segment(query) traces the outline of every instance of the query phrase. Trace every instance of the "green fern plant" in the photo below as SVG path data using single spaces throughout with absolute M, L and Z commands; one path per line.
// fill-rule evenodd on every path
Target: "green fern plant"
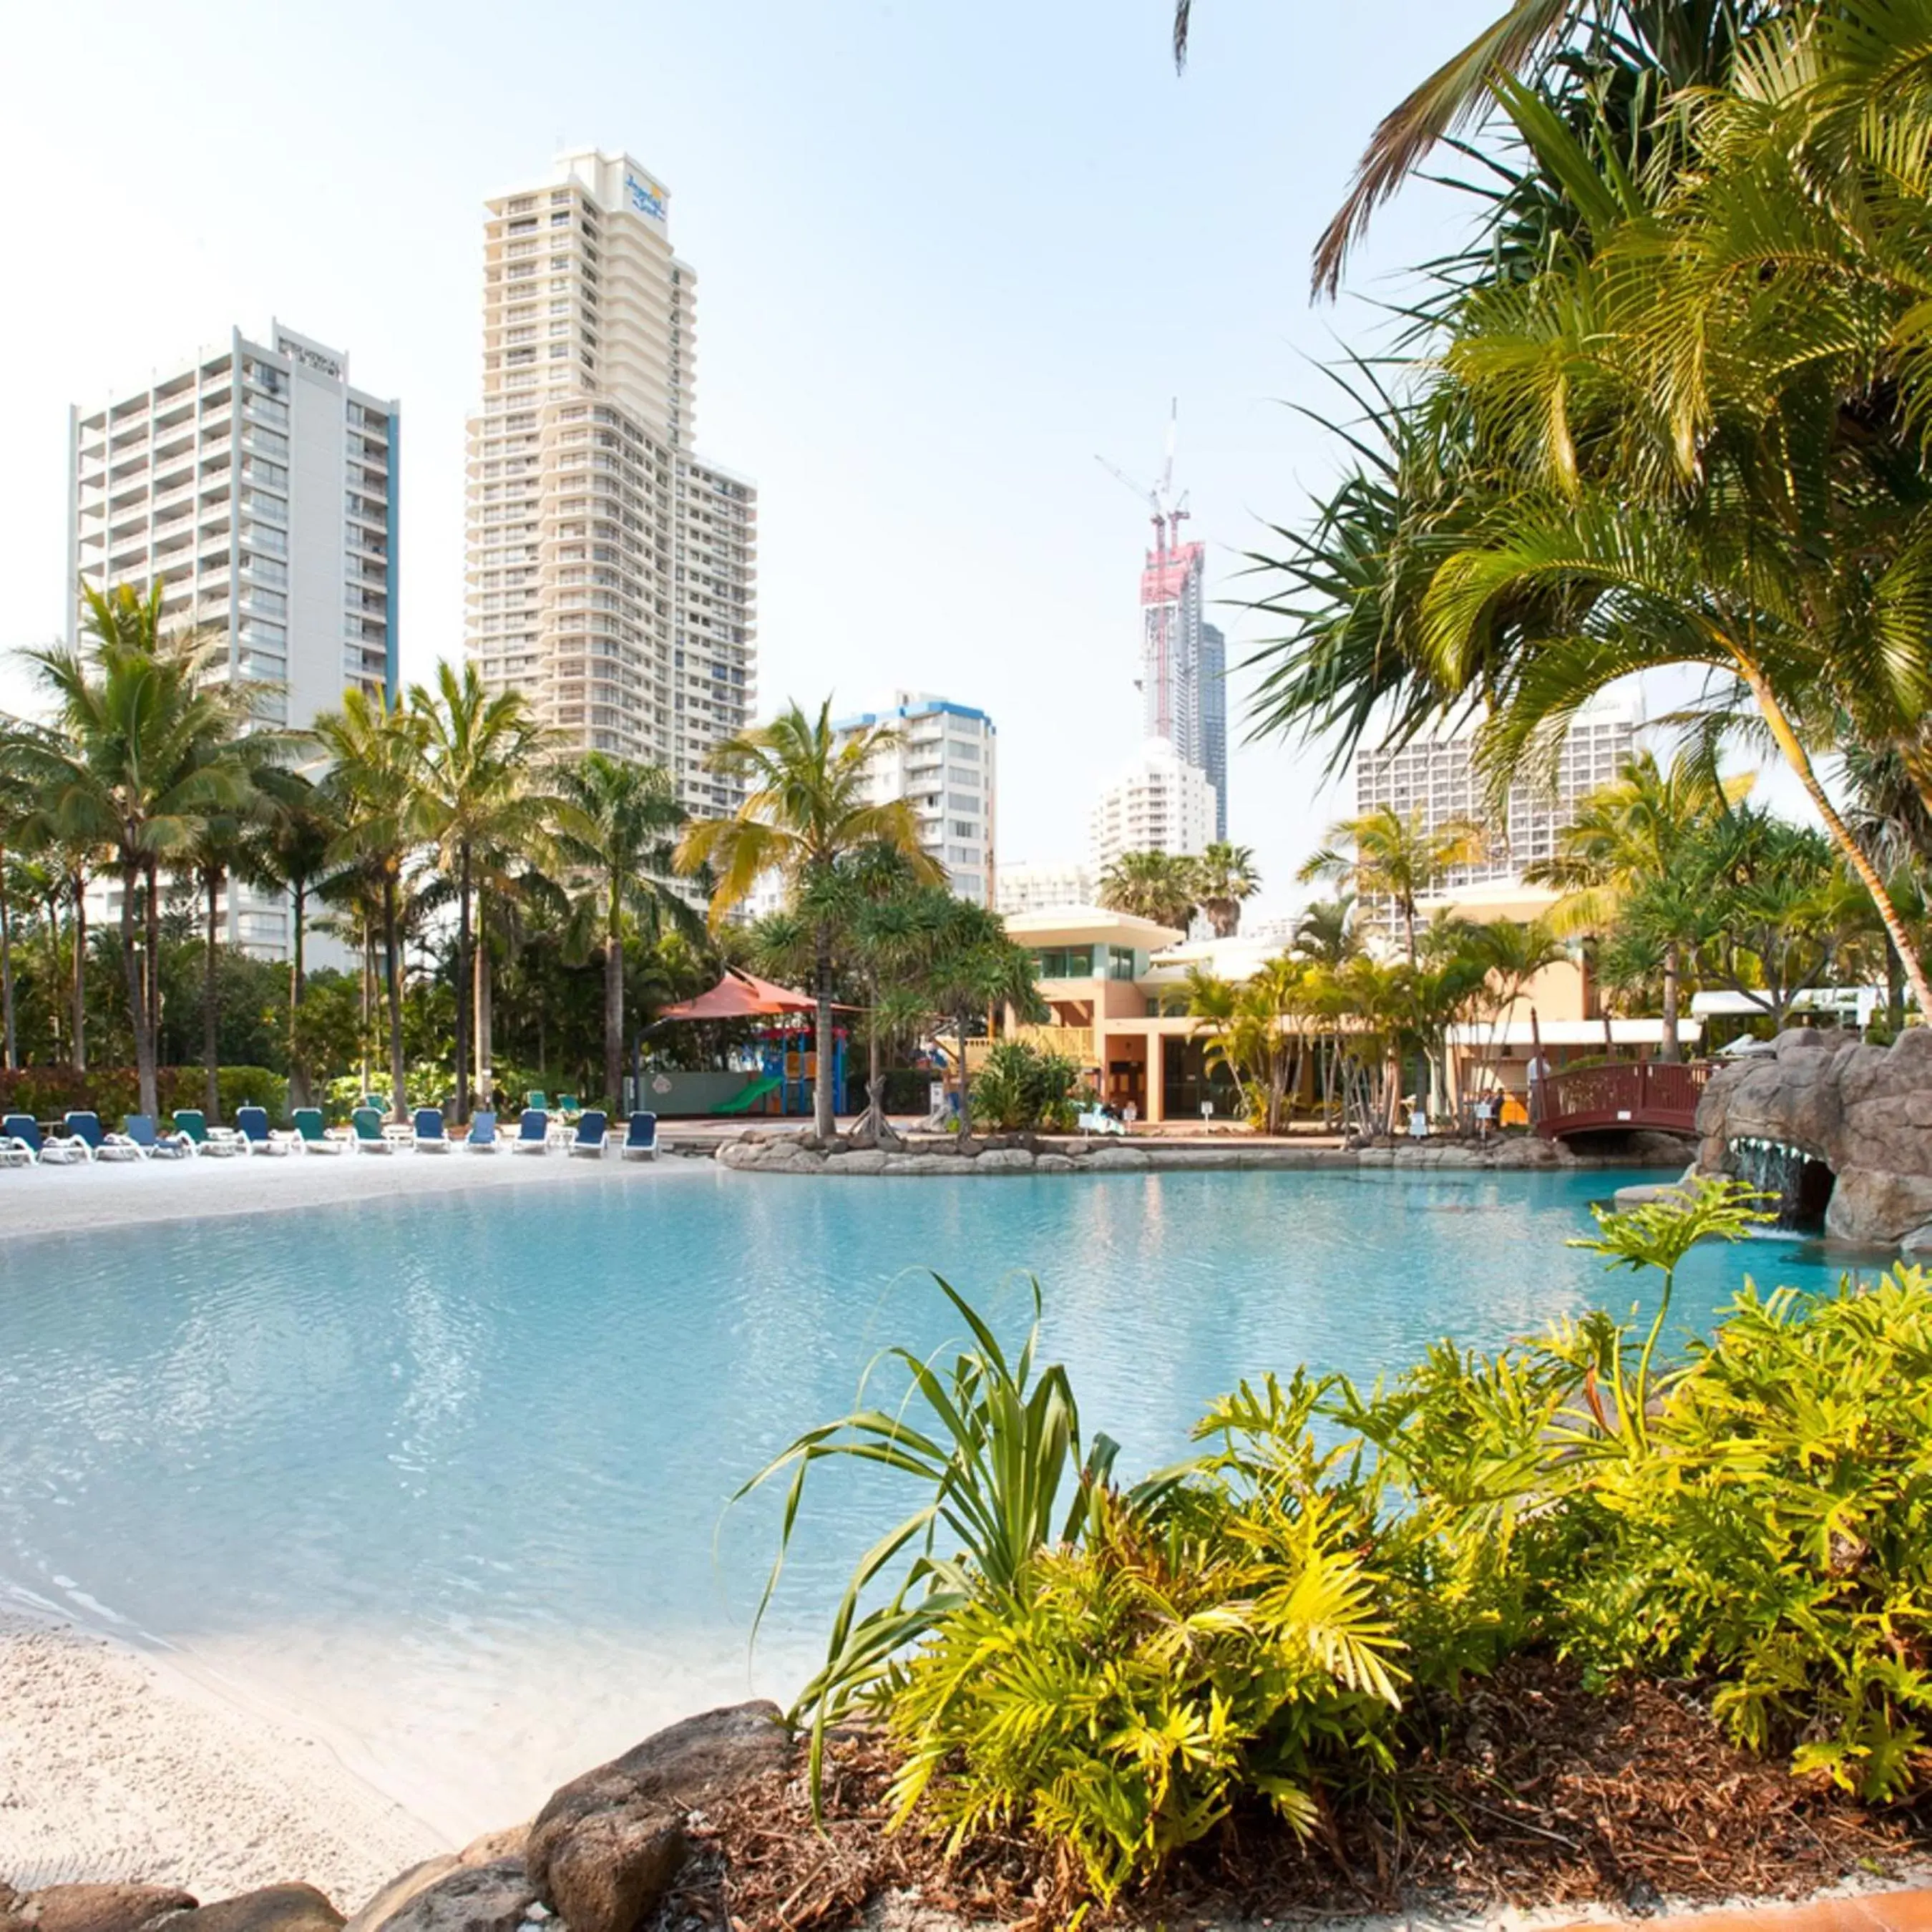
M 1010 1596 L 983 1592 L 950 1612 L 910 1660 L 896 1667 L 885 1705 L 890 1732 L 905 1754 L 892 1792 L 898 1822 L 921 1804 L 956 1847 L 982 1833 L 1022 1828 L 1072 1852 L 1090 1891 L 1104 1904 L 1210 1831 L 1242 1799 L 1263 1798 L 1300 1835 L 1315 1827 L 1324 1766 L 1389 1768 L 1391 1722 L 1402 1682 L 1396 1638 L 1378 1605 L 1378 1581 L 1354 1550 L 1351 1518 L 1317 1493 L 1289 1506 L 1281 1496 L 1223 1514 L 1219 1523 L 1155 1522 L 1114 1497 L 1096 1497 L 1088 1544 L 1036 1554 Z

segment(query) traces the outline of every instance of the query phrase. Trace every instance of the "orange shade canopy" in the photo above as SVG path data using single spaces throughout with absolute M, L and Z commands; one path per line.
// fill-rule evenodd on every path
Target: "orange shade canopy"
M 658 1020 L 722 1021 L 811 1012 L 816 1004 L 810 995 L 784 988 L 748 972 L 730 969 L 716 986 L 694 998 L 663 1010 Z

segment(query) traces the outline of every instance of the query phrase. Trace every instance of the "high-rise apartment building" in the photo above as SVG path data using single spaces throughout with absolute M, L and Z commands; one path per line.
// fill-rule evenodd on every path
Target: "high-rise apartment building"
M 630 156 L 585 150 L 563 154 L 540 182 L 490 198 L 485 219 L 483 400 L 468 429 L 466 646 L 492 689 L 520 689 L 567 744 L 662 765 L 694 814 L 717 816 L 742 802 L 743 783 L 708 770 L 707 754 L 750 721 L 755 696 L 757 493 L 746 481 L 693 452 L 696 275 L 671 248 L 666 190 Z
M 1001 866 L 998 875 L 997 906 L 1002 915 L 1016 916 L 1093 906 L 1096 902 L 1096 880 L 1086 865 L 1037 865 Z
M 265 685 L 256 709 L 264 721 L 301 729 L 339 703 L 346 686 L 394 693 L 398 680 L 398 477 L 400 428 L 398 404 L 350 386 L 347 356 L 274 322 L 260 342 L 232 328 L 227 338 L 103 405 L 70 410 L 68 570 L 71 638 L 78 635 L 82 610 L 76 586 L 148 588 L 162 581 L 165 618 L 214 631 L 224 640 L 228 676 Z M 285 958 L 290 941 L 288 908 L 280 897 L 238 886 L 224 896 L 228 941 L 266 958 Z M 104 884 L 96 914 L 118 916 L 119 886 Z
M 274 322 L 262 343 L 232 330 L 226 340 L 100 407 L 70 410 L 69 579 L 74 632 L 82 614 L 73 586 L 165 584 L 164 614 L 224 633 L 230 674 L 282 687 L 262 701 L 262 715 L 298 728 L 338 704 L 346 685 L 394 690 L 397 676 L 398 404 L 350 387 L 347 356 Z
M 834 728 L 842 744 L 863 731 L 882 725 L 892 728 L 896 740 L 878 748 L 868 770 L 872 796 L 875 802 L 909 800 L 919 814 L 922 844 L 945 870 L 950 889 L 958 897 L 984 905 L 994 902 L 997 800 L 996 730 L 984 712 L 929 694 L 902 691 L 894 693 L 890 706 L 837 721 Z
M 1183 756 L 1171 742 L 1150 738 L 1137 760 L 1102 795 L 1091 820 L 1092 864 L 1096 874 L 1128 851 L 1157 851 L 1178 856 L 1198 855 L 1214 837 L 1216 820 L 1215 792 L 1202 766 Z
M 1444 886 L 1450 890 L 1480 883 L 1519 880 L 1526 866 L 1554 854 L 1557 832 L 1570 819 L 1578 802 L 1592 791 L 1613 781 L 1636 748 L 1642 722 L 1633 709 L 1610 702 L 1581 712 L 1569 728 L 1555 770 L 1546 783 L 1520 782 L 1512 787 L 1500 823 L 1487 806 L 1482 778 L 1474 766 L 1474 726 L 1422 735 L 1399 747 L 1358 754 L 1355 765 L 1355 808 L 1358 815 L 1386 806 L 1406 818 L 1418 814 L 1425 830 L 1433 831 L 1454 820 L 1468 820 L 1486 827 L 1487 843 L 1478 862 L 1454 868 Z
M 1228 776 L 1226 634 L 1216 626 L 1203 622 L 1197 680 L 1201 723 L 1199 762 L 1214 788 L 1216 797 L 1216 840 L 1225 841 L 1228 836 Z
M 1166 740 L 1189 761 L 1202 766 L 1201 682 L 1205 557 L 1204 544 L 1174 542 L 1145 554 L 1140 597 L 1142 624 L 1141 688 L 1144 739 Z

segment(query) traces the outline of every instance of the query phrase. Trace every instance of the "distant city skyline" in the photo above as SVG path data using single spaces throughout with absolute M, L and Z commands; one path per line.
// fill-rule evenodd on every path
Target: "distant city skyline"
M 320 38 L 298 16 L 194 0 L 166 14 L 81 0 L 23 18 L 11 50 L 18 71 L 87 74 L 91 92 L 221 104 L 219 113 L 172 115 L 171 138 L 132 166 L 114 143 L 76 140 L 67 93 L 19 88 L 0 127 L 0 154 L 34 179 L 57 157 L 69 220 L 42 238 L 35 285 L 60 296 L 8 305 L 0 340 L 33 378 L 1 397 L 0 560 L 13 586 L 0 650 L 62 635 L 68 614 L 62 452 L 70 401 L 126 392 L 232 318 L 289 316 L 405 404 L 410 448 L 400 473 L 401 681 L 460 657 L 466 628 L 466 425 L 481 393 L 481 205 L 502 183 L 532 180 L 558 150 L 628 151 L 674 190 L 678 244 L 704 272 L 703 442 L 758 484 L 758 709 L 831 700 L 840 715 L 896 686 L 964 692 L 1000 721 L 1003 846 L 1043 859 L 1079 857 L 1093 798 L 1138 737 L 1130 573 L 1145 545 L 1093 452 L 1134 455 L 1172 394 L 1184 398 L 1186 476 L 1208 552 L 1204 604 L 1237 667 L 1270 632 L 1240 573 L 1271 521 L 1292 523 L 1336 462 L 1334 446 L 1290 406 L 1326 404 L 1318 360 L 1374 325 L 1366 306 L 1310 307 L 1306 254 L 1381 113 L 1490 17 L 1488 0 L 1394 0 L 1328 14 L 1233 0 L 1198 22 L 1184 79 L 1167 56 L 1168 0 L 1132 7 L 1080 0 L 1046 14 L 1004 0 L 967 15 L 917 8 L 814 16 L 767 0 L 726 11 L 589 1 L 571 31 L 597 58 L 518 58 L 528 21 L 496 0 L 392 8 L 346 0 Z M 1307 752 L 1244 740 L 1248 674 L 1230 692 L 1228 797 L 1274 898 L 1346 800 Z M 1350 284 L 1373 298 L 1382 268 L 1431 254 L 1444 201 L 1420 188 L 1381 215 Z M 1186 302 L 1148 302 L 1150 237 L 1185 236 Z M 34 709 L 28 673 L 0 662 L 0 707 Z M 135 278 L 135 299 L 86 300 L 106 262 Z

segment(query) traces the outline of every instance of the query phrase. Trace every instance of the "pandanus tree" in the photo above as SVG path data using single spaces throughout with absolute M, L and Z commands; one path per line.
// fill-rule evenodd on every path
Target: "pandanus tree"
M 668 927 L 697 936 L 702 922 L 670 884 L 677 834 L 688 818 L 669 776 L 661 769 L 592 751 L 556 772 L 550 785 L 554 796 L 550 842 L 560 872 L 579 881 L 565 939 L 566 954 L 580 958 L 601 950 L 604 962 L 603 1072 L 606 1099 L 614 1106 L 620 1090 L 625 1028 L 625 942 L 632 926 L 653 940 Z
M 417 731 L 420 752 L 410 800 L 410 829 L 434 848 L 439 867 L 456 900 L 454 1107 L 458 1121 L 466 1120 L 472 1083 L 476 904 L 485 856 L 536 844 L 546 824 L 548 802 L 535 783 L 546 734 L 521 693 L 488 692 L 473 662 L 458 668 L 440 662 L 434 686 L 412 686 L 407 701 Z
M 393 1116 L 399 1123 L 409 1118 L 404 1034 L 403 948 L 408 887 L 406 872 L 416 842 L 411 827 L 415 785 L 424 754 L 424 730 L 420 716 L 390 704 L 386 694 L 351 686 L 343 693 L 340 709 L 317 718 L 313 731 L 332 763 L 328 788 L 338 829 L 329 849 L 328 862 L 342 869 L 342 896 L 361 901 L 380 938 Z
M 105 595 L 83 584 L 88 641 L 80 649 L 58 647 L 27 654 L 56 713 L 56 731 L 19 741 L 16 758 L 51 826 L 63 837 L 109 850 L 121 881 L 120 939 L 142 1112 L 158 1113 L 156 1046 L 158 1016 L 161 869 L 188 848 L 203 816 L 234 807 L 246 788 L 238 746 L 250 716 L 250 694 L 220 680 L 222 646 L 193 633 L 172 635 L 162 630 L 163 586 L 158 581 L 144 598 L 125 586 Z
M 675 865 L 686 876 L 711 872 L 710 917 L 714 929 L 746 898 L 761 874 L 778 874 L 795 900 L 814 895 L 842 858 L 868 844 L 884 844 L 898 851 L 920 880 L 938 883 L 944 871 L 922 847 L 916 812 L 907 800 L 876 801 L 872 797 L 870 767 L 875 757 L 898 742 L 891 728 L 873 726 L 842 736 L 832 728 L 829 700 L 812 718 L 793 703 L 772 722 L 726 742 L 712 754 L 713 768 L 749 784 L 744 805 L 730 818 L 698 821 L 687 826 L 676 848 Z M 838 928 L 836 914 L 820 902 L 814 908 L 812 989 L 815 1006 L 814 1133 L 822 1140 L 833 1138 L 836 1126 L 832 1079 L 832 1005 Z

